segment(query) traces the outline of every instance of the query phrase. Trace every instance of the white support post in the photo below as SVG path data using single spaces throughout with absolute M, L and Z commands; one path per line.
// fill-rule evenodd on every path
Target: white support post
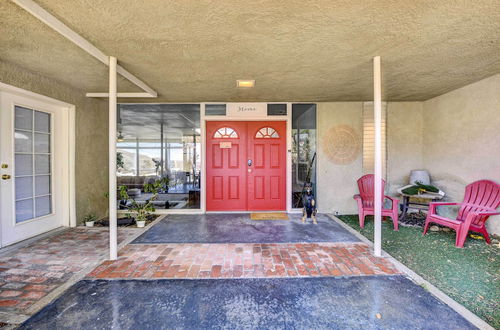
M 117 191 L 116 168 L 116 138 L 117 130 L 116 132 L 117 114 L 117 61 L 116 57 L 109 56 L 109 61 L 109 218 L 110 250 L 110 260 L 117 260 Z
M 382 161 L 381 112 L 382 103 L 381 98 L 381 61 L 380 56 L 376 56 L 373 60 L 374 88 L 374 114 L 375 136 L 375 148 L 374 171 L 374 241 L 374 254 L 377 258 L 381 256 L 381 224 L 382 216 L 381 214 L 383 194 L 382 189 Z

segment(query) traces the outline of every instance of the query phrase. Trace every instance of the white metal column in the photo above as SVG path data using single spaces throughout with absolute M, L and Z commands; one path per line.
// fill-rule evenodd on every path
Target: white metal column
M 117 191 L 116 168 L 116 143 L 117 103 L 117 61 L 116 57 L 109 56 L 109 61 L 109 222 L 110 244 L 110 260 L 117 260 Z
M 374 256 L 381 257 L 381 221 L 382 217 L 381 213 L 382 203 L 382 159 L 381 126 L 381 108 L 382 104 L 381 97 L 381 61 L 380 56 L 376 56 L 373 60 L 374 88 L 374 114 L 375 136 L 375 148 L 374 171 L 374 240 Z

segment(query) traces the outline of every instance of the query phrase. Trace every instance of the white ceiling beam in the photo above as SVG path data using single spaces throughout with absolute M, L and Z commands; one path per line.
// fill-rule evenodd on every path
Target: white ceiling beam
M 11 0 L 16 4 L 22 8 L 54 30 L 59 33 L 107 66 L 109 66 L 109 57 L 88 41 L 40 6 L 32 0 Z M 145 83 L 122 67 L 117 64 L 117 72 L 125 78 L 149 94 L 147 97 L 157 97 L 157 92 L 155 91 Z M 129 97 L 146 97 L 141 95 L 142 96 L 126 96 Z M 91 97 L 108 97 L 106 96 L 88 96 Z M 96 93 L 87 93 L 91 95 Z M 97 93 L 100 94 L 108 94 L 106 93 Z
M 124 92 L 122 93 L 117 93 L 117 97 L 120 98 L 150 98 L 157 97 L 148 93 L 142 93 Z M 103 98 L 105 98 L 109 97 L 109 93 L 86 93 L 86 97 Z

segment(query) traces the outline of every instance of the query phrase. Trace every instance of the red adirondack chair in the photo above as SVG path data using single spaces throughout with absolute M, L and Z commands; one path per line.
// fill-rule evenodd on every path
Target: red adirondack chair
M 456 230 L 456 246 L 462 248 L 466 240 L 469 231 L 477 232 L 482 234 L 489 245 L 490 239 L 487 231 L 485 225 L 486 220 L 492 215 L 496 215 L 500 214 L 496 209 L 500 204 L 500 185 L 495 182 L 487 180 L 482 180 L 471 183 L 467 186 L 465 191 L 465 195 L 462 203 L 456 203 L 436 202 L 430 203 L 428 212 L 424 228 L 423 235 L 426 234 L 430 223 L 436 223 Z M 459 205 L 460 209 L 456 219 L 451 219 L 438 215 L 435 208 L 442 205 Z
M 366 215 L 374 215 L 374 174 L 367 174 L 357 180 L 359 190 L 359 194 L 355 195 L 353 197 L 357 202 L 358 206 L 359 218 L 359 223 L 361 228 L 365 227 L 364 226 L 364 222 Z M 396 231 L 398 231 L 398 212 L 399 200 L 385 195 L 384 194 L 385 181 L 382 179 L 382 216 L 387 216 L 392 218 L 394 229 Z M 392 209 L 384 209 L 383 206 L 384 199 L 388 199 L 392 201 Z

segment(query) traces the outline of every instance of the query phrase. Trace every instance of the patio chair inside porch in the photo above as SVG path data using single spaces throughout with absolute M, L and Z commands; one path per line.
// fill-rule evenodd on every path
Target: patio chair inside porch
M 444 202 L 430 203 L 429 209 L 424 227 L 423 236 L 427 233 L 430 223 L 436 223 L 456 230 L 456 247 L 462 248 L 466 240 L 469 231 L 477 232 L 482 234 L 489 245 L 490 243 L 490 238 L 485 226 L 486 222 L 490 216 L 500 214 L 496 209 L 500 204 L 500 185 L 495 182 L 488 180 L 482 180 L 471 183 L 467 186 L 465 191 L 465 195 L 462 203 L 448 203 Z M 438 214 L 437 209 L 438 206 L 454 206 L 452 205 L 461 206 L 456 219 L 449 219 Z
M 359 194 L 352 196 L 357 201 L 359 214 L 359 223 L 361 228 L 364 228 L 364 223 L 366 215 L 374 215 L 374 174 L 367 174 L 358 179 L 357 182 L 359 190 Z M 386 216 L 392 218 L 394 230 L 398 232 L 398 210 L 399 200 L 383 194 L 386 181 L 382 180 L 382 187 L 381 185 L 383 199 L 382 202 L 382 216 Z M 390 209 L 383 207 L 385 198 L 391 201 L 392 205 Z

